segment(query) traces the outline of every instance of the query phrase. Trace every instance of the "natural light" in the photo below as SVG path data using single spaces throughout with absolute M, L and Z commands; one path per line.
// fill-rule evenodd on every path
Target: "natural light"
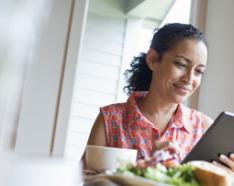
M 163 21 L 160 25 L 160 27 L 167 23 L 177 22 L 182 23 L 189 23 L 190 15 L 191 0 L 176 0 L 173 6 Z M 150 44 L 151 38 L 152 40 L 153 29 L 146 28 L 142 27 L 140 31 L 140 35 L 138 43 L 138 46 L 136 50 L 138 52 L 146 52 L 148 49 Z

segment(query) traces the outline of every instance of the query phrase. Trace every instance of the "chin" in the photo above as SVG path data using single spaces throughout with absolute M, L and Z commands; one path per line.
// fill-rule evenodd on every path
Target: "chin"
M 175 98 L 174 96 L 173 102 L 177 104 L 183 103 L 187 100 L 188 96 L 176 96 Z

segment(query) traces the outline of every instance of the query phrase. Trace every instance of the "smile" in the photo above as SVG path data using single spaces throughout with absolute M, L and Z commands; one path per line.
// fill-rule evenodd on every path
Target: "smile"
M 191 92 L 191 89 L 187 87 L 178 85 L 177 84 L 173 84 L 176 89 L 177 92 L 182 95 L 185 95 Z

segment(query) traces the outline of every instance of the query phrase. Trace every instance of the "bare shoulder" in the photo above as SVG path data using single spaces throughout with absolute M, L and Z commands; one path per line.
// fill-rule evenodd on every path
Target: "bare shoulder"
M 208 116 L 206 115 L 204 115 L 204 120 L 205 130 L 206 130 L 213 124 L 214 120 Z
M 88 144 L 91 145 L 95 145 L 106 146 L 106 137 L 104 125 L 104 119 L 102 114 L 100 112 L 96 119 L 93 126 L 89 137 Z

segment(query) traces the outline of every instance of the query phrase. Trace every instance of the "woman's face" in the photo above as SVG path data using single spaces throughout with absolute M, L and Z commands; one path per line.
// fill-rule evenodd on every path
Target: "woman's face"
M 151 85 L 155 90 L 160 97 L 165 99 L 170 102 L 179 103 L 183 102 L 187 98 L 198 88 L 201 82 L 201 79 L 205 69 L 207 60 L 207 48 L 202 41 L 197 41 L 193 39 L 184 39 L 177 44 L 174 48 L 164 53 L 161 58 L 156 64 L 153 70 L 153 79 Z

